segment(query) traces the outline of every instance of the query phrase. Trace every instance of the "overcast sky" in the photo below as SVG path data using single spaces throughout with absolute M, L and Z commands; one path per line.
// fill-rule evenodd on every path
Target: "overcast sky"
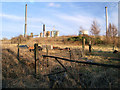
M 2 37 L 6 37 L 9 38 L 20 35 L 21 33 L 22 35 L 24 34 L 25 20 L 25 4 L 27 4 L 27 34 L 31 35 L 29 34 L 32 32 L 35 34 L 40 34 L 38 33 L 42 32 L 42 28 L 43 22 L 46 26 L 46 31 L 50 31 L 53 30 L 53 26 L 55 26 L 55 29 L 60 31 L 60 35 L 78 35 L 79 30 L 81 26 L 86 30 L 90 31 L 91 24 L 93 20 L 96 20 L 100 26 L 101 30 L 100 35 L 105 35 L 106 29 L 105 24 L 106 26 L 105 19 L 105 8 L 107 5 L 108 9 L 108 22 L 110 22 L 114 24 L 118 27 L 118 3 L 116 2 L 37 2 L 31 1 L 31 2 L 24 3 L 26 2 L 3 2 L 2 5 L 2 12 L 0 13 L 0 17 L 2 17 Z

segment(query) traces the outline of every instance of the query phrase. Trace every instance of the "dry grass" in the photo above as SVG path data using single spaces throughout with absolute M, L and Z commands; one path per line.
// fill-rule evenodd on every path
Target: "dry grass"
M 70 73 L 63 73 L 46 77 L 43 76 L 43 75 L 65 70 L 53 59 L 48 58 L 49 60 L 49 67 L 46 67 L 47 62 L 47 58 L 42 57 L 43 54 L 47 54 L 45 50 L 39 52 L 39 61 L 37 61 L 37 78 L 34 77 L 34 52 L 30 52 L 26 49 L 20 48 L 20 60 L 17 59 L 17 44 L 4 44 L 3 42 L 2 47 L 2 70 L 3 74 L 2 78 L 3 82 L 3 87 L 8 88 L 6 87 L 13 88 L 51 88 L 49 87 L 56 88 L 119 88 L 120 86 L 120 81 L 119 74 L 118 76 L 119 71 L 118 69 L 101 67 L 89 65 L 72 63 L 60 60 L 63 65 L 67 68 Z M 70 44 L 62 42 L 65 41 L 69 36 L 67 37 L 63 36 L 65 37 L 47 38 L 33 38 L 29 41 L 21 44 L 26 44 L 29 46 L 33 46 L 36 42 L 40 44 L 40 45 L 44 45 L 45 44 L 58 46 L 62 48 L 66 47 L 70 47 L 72 51 L 72 59 L 77 60 L 85 61 L 88 60 L 92 60 L 92 62 L 97 62 L 111 64 L 115 64 L 119 65 L 120 53 L 114 54 L 112 52 L 112 47 L 108 47 L 106 50 L 106 47 L 96 46 L 93 47 L 94 51 L 92 53 L 88 53 L 88 46 L 86 46 L 86 54 L 84 58 L 81 58 L 81 50 L 82 46 L 80 45 Z M 70 56 L 68 51 L 56 50 L 49 50 L 49 55 L 50 55 L 67 58 L 69 59 Z M 117 58 L 119 60 L 114 60 Z

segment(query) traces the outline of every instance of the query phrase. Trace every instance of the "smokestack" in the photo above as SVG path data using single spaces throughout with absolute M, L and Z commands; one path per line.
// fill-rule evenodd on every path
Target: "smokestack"
M 120 37 L 120 0 L 118 3 L 118 37 Z M 119 40 L 120 42 L 120 39 Z
M 43 31 L 45 31 L 45 24 L 43 24 Z
M 43 25 L 43 37 L 45 37 L 46 36 L 45 25 L 44 23 Z
M 106 38 L 108 35 L 108 18 L 107 11 L 107 7 L 105 7 L 105 12 L 106 10 L 105 14 L 106 12 Z
M 25 10 L 25 28 L 24 37 L 26 37 L 27 33 L 27 5 L 26 3 Z

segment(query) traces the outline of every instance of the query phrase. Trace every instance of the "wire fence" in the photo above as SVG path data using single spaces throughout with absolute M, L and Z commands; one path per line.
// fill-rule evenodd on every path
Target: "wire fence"
M 43 72 L 44 72 L 43 76 L 47 76 L 49 81 L 50 81 L 51 85 L 50 86 L 51 88 L 62 87 L 70 87 L 93 88 L 100 88 L 98 87 L 105 88 L 115 88 L 119 87 L 118 74 L 120 66 L 119 64 L 107 62 L 104 59 L 102 63 L 95 63 L 97 62 L 93 60 L 89 60 L 89 58 L 85 57 L 85 56 L 90 54 L 92 55 L 90 51 L 84 51 L 88 53 L 88 54 L 84 55 L 84 57 L 82 51 L 79 49 L 71 49 L 67 50 L 57 50 L 57 53 L 51 54 L 50 51 L 46 50 L 46 55 L 41 55 L 43 56 L 43 60 L 39 62 L 43 62 L 44 64 L 42 71 Z M 41 71 L 38 71 L 38 72 L 42 72 Z M 99 60 L 97 61 L 99 62 Z M 60 57 L 57 57 L 58 56 Z

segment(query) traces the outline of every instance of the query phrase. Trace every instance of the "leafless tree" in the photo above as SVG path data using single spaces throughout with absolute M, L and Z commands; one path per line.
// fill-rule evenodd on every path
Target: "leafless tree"
M 2 40 L 9 40 L 5 37 L 3 37 Z
M 94 20 L 91 26 L 91 30 L 90 31 L 92 35 L 97 36 L 99 35 L 100 31 L 99 25 L 98 24 L 96 20 Z
M 82 28 L 84 27 L 80 26 L 80 31 L 84 29 Z
M 114 24 L 109 23 L 108 34 L 108 36 L 113 38 L 116 37 L 117 33 L 118 35 L 117 28 Z
M 108 32 L 107 33 L 109 38 L 109 42 L 112 42 L 113 44 L 113 51 L 115 46 L 116 46 L 117 42 L 116 34 L 117 35 L 118 34 L 117 29 L 117 27 L 113 24 L 109 23 Z

